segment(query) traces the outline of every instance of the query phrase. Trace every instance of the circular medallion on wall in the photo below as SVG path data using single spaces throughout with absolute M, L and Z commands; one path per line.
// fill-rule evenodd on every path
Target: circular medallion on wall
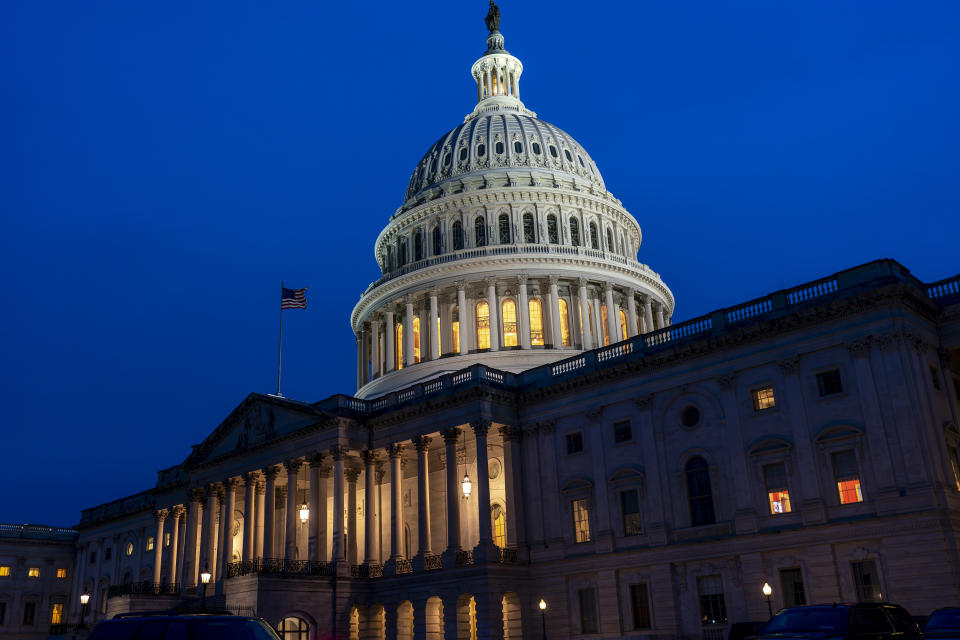
M 681 413 L 681 421 L 684 426 L 688 428 L 696 427 L 700 421 L 700 410 L 695 406 L 691 405 L 684 408 Z
M 500 476 L 502 469 L 502 465 L 498 458 L 491 458 L 488 462 L 488 475 L 490 480 L 494 480 Z
M 132 541 L 128 541 L 125 546 L 125 555 L 128 557 L 132 556 L 134 549 L 134 545 Z

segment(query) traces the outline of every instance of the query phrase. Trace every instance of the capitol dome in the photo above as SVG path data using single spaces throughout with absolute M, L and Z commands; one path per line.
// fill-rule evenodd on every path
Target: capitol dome
M 643 235 L 637 221 L 608 190 L 595 163 L 585 149 L 566 132 L 542 120 L 520 100 L 521 62 L 507 51 L 497 23 L 488 34 L 486 52 L 470 69 L 476 85 L 476 106 L 463 122 L 438 139 L 416 165 L 401 204 L 375 242 L 375 254 L 382 276 L 369 285 L 352 312 L 351 323 L 357 338 L 357 397 L 375 397 L 479 363 L 515 373 L 669 325 L 675 298 L 656 272 L 636 259 Z

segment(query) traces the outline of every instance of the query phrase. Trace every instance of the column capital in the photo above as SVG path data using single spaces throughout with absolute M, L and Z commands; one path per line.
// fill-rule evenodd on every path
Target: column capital
M 441 435 L 446 443 L 456 443 L 460 434 L 460 428 L 453 427 L 440 431 Z
M 418 435 L 413 438 L 413 442 L 415 449 L 419 452 L 426 452 L 432 439 L 431 437 L 424 435 Z
M 403 304 L 412 306 L 414 304 L 415 300 L 415 295 L 411 293 L 406 295 L 402 298 Z
M 581 288 L 585 288 L 587 287 L 589 283 L 588 279 L 584 277 L 581 277 L 577 279 L 579 287 Z
M 368 466 L 375 464 L 376 460 L 376 453 L 372 450 L 368 449 L 360 452 L 360 456 L 365 465 Z
M 265 495 L 266 491 L 266 483 L 261 480 L 256 484 L 255 489 L 257 495 Z
M 212 483 L 206 486 L 205 490 L 205 494 L 207 498 L 213 497 L 217 497 L 219 498 L 222 488 L 218 483 Z
M 469 424 L 477 437 L 486 437 L 489 430 L 492 424 L 490 420 L 483 419 L 479 420 L 473 421 Z
M 456 287 L 457 292 L 464 291 L 465 291 L 466 287 L 466 282 L 463 280 L 459 280 L 454 283 L 455 288 Z
M 722 390 L 726 391 L 732 389 L 735 383 L 736 378 L 736 374 L 733 372 L 723 374 L 719 375 L 716 379 L 717 384 Z
M 488 276 L 484 278 L 484 280 L 485 284 L 489 287 L 494 287 L 495 290 L 496 288 L 497 280 L 496 276 Z
M 347 456 L 348 451 L 349 451 L 347 447 L 340 445 L 335 445 L 330 448 L 331 455 L 334 461 L 340 461 L 344 460 Z
M 259 482 L 260 476 L 260 471 L 251 471 L 243 475 L 245 486 L 255 485 Z
M 778 365 L 782 373 L 789 375 L 799 373 L 800 363 L 800 356 L 789 356 L 778 361 Z
M 548 281 L 551 286 L 558 285 L 560 277 L 554 274 L 550 274 L 549 276 L 548 274 Z
M 613 283 L 609 281 L 604 281 L 603 286 L 604 292 L 611 292 L 612 294 L 613 288 Z
M 191 502 L 201 502 L 206 496 L 206 490 L 202 487 L 195 487 L 190 489 L 188 494 Z
M 171 512 L 173 517 L 176 522 L 179 518 L 183 516 L 186 510 L 182 505 L 177 505 L 172 508 Z
M 167 509 L 159 509 L 154 512 L 154 518 L 157 523 L 161 523 L 165 520 L 169 513 Z
M 223 485 L 227 491 L 235 491 L 237 487 L 241 484 L 241 479 L 237 477 L 230 477 L 223 480 Z
M 301 458 L 294 458 L 283 462 L 284 466 L 289 474 L 297 473 L 305 461 Z
M 636 289 L 632 287 L 629 287 L 625 289 L 626 295 L 629 297 L 634 297 L 636 294 Z
M 843 344 L 854 358 L 861 357 L 865 357 L 869 355 L 870 343 L 870 337 L 846 342 Z
M 387 450 L 389 458 L 397 458 L 401 457 L 404 446 L 402 443 L 393 443 L 387 446 Z
M 436 288 L 431 288 L 428 293 L 431 298 L 435 298 L 439 296 L 439 290 Z
M 361 469 L 351 467 L 346 469 L 344 473 L 348 482 L 352 483 L 356 482 L 361 472 Z
M 311 468 L 322 468 L 325 460 L 325 454 L 319 451 L 312 453 L 309 457 L 309 464 Z
M 271 465 L 266 467 L 261 471 L 266 479 L 271 480 L 276 478 L 280 471 L 279 466 L 275 465 Z
M 529 279 L 529 275 L 526 273 L 519 273 L 517 276 L 518 285 L 522 287 L 526 285 Z
M 499 427 L 499 433 L 504 442 L 519 441 L 522 437 L 522 430 L 513 427 L 509 425 L 503 425 Z
M 375 473 L 375 481 L 377 485 L 382 485 L 385 477 L 385 470 L 382 465 L 383 464 L 378 464 Z

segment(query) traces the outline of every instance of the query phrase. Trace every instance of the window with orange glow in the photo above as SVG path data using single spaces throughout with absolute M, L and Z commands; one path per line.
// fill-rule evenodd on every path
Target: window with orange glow
M 542 311 L 542 306 L 539 299 L 534 298 L 529 300 L 528 304 L 530 320 L 530 331 L 531 345 L 536 346 L 540 346 L 544 345 Z
M 575 534 L 575 542 L 579 543 L 591 541 L 590 540 L 589 512 L 586 499 L 577 499 L 572 502 L 572 506 Z
M 627 325 L 627 321 L 625 312 L 621 309 L 619 310 L 620 332 L 621 332 L 620 339 L 625 340 L 628 336 Z
M 62 624 L 63 608 L 63 603 L 53 603 L 51 610 L 51 624 Z
M 603 334 L 603 345 L 607 347 L 610 343 L 610 338 L 608 328 L 608 313 L 606 305 L 601 305 L 601 330 Z
M 755 411 L 761 411 L 775 407 L 775 401 L 774 392 L 772 386 L 766 386 L 766 387 L 752 390 L 753 405 Z
M 786 467 L 784 463 L 767 464 L 763 468 L 764 481 L 765 481 L 769 509 L 771 514 L 788 513 L 792 511 L 787 483 Z
M 67 569 L 65 568 L 58 568 L 56 571 L 56 578 L 61 579 L 63 579 L 67 577 Z
M 39 567 L 30 567 L 28 570 L 28 577 L 39 577 L 40 573 L 40 571 Z
M 476 304 L 477 349 L 490 349 L 490 326 L 489 307 L 486 301 L 482 301 Z
M 505 515 L 503 508 L 499 505 L 494 505 L 492 512 L 494 544 L 499 547 L 502 548 L 506 546 Z
M 421 344 L 420 321 L 419 315 L 413 318 L 413 349 L 414 363 L 419 363 L 421 360 Z
M 858 466 L 854 450 L 832 453 L 832 459 L 839 498 L 841 504 L 859 503 L 863 501 L 862 490 L 859 475 Z
M 395 366 L 398 371 L 403 368 L 404 359 L 403 354 L 403 323 L 397 323 L 395 329 L 395 353 L 396 359 Z
M 567 301 L 561 297 L 558 302 L 558 307 L 561 338 L 561 346 L 571 346 L 571 340 Z
M 841 504 L 857 503 L 862 502 L 862 493 L 859 479 L 851 479 L 853 480 L 838 481 L 837 485 Z
M 460 338 L 459 327 L 460 329 L 459 316 L 459 310 L 458 306 L 454 306 L 451 315 L 452 320 L 451 325 L 451 339 L 453 352 L 457 353 L 461 352 Z
M 9 577 L 11 574 L 11 570 L 10 566 L 0 566 L 0 577 Z
M 503 332 L 503 346 L 508 347 L 517 346 L 517 329 L 516 306 L 512 299 L 505 299 L 502 304 Z
M 435 340 L 436 348 L 436 353 L 440 354 L 442 353 L 441 330 L 441 322 L 439 314 L 437 317 L 436 328 Z

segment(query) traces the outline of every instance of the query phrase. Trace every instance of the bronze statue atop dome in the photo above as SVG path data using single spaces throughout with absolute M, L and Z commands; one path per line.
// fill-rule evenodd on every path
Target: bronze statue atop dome
M 490 33 L 493 33 L 499 31 L 500 17 L 500 11 L 494 0 L 490 0 L 490 7 L 487 15 L 485 19 L 485 23 Z

